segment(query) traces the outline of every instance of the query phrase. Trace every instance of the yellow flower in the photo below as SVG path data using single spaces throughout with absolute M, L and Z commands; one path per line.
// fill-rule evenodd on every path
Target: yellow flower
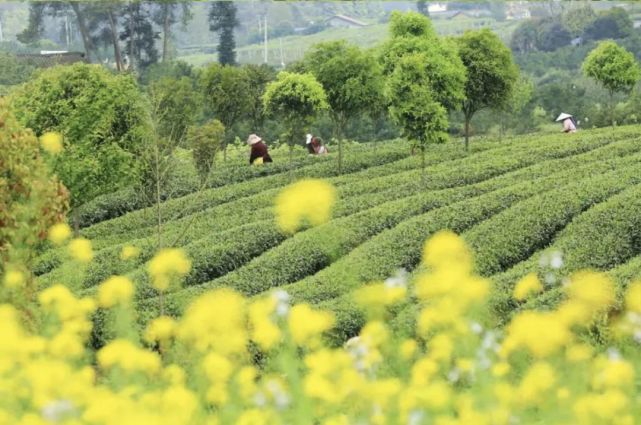
M 249 307 L 249 319 L 251 327 L 251 339 L 258 344 L 261 349 L 265 350 L 269 350 L 281 340 L 281 333 L 279 328 L 273 321 L 271 317 L 276 308 L 277 301 L 275 297 L 268 296 L 254 301 Z
M 530 273 L 522 279 L 517 283 L 514 289 L 513 295 L 516 300 L 522 301 L 526 299 L 529 295 L 543 291 L 543 287 L 541 283 L 535 273 Z
M 589 345 L 583 344 L 573 344 L 567 348 L 566 353 L 566 358 L 569 362 L 574 363 L 580 363 L 589 360 L 592 356 L 593 349 Z
M 592 315 L 603 311 L 610 307 L 615 301 L 614 295 L 615 291 L 614 285 L 610 278 L 604 273 L 600 272 L 577 272 L 570 277 L 570 284 L 566 286 L 566 291 L 568 295 L 570 302 L 577 302 L 586 309 L 586 315 L 585 320 L 590 319 Z
M 119 276 L 112 276 L 99 286 L 97 295 L 98 303 L 101 307 L 108 308 L 112 307 L 117 304 L 124 303 L 128 303 L 131 299 L 133 295 L 134 289 L 132 282 L 127 277 Z
M 51 242 L 55 245 L 61 245 L 71 236 L 72 232 L 69 226 L 65 223 L 59 223 L 52 226 L 49 230 L 48 237 Z
M 180 278 L 185 276 L 191 269 L 191 262 L 186 256 L 182 249 L 170 248 L 160 250 L 148 264 L 148 271 L 152 279 L 153 286 L 160 291 L 166 291 L 169 287 L 171 278 L 176 277 Z
M 597 369 L 592 381 L 592 386 L 596 389 L 611 388 L 615 388 L 619 387 L 624 389 L 633 385 L 635 373 L 634 368 L 628 361 L 620 359 L 616 359 L 600 358 L 595 364 L 596 369 Z
M 470 272 L 472 265 L 472 257 L 470 252 L 462 238 L 450 231 L 445 230 L 437 233 L 426 241 L 423 253 L 423 262 L 427 265 L 436 269 L 449 268 L 458 269 L 465 273 Z
M 23 286 L 25 282 L 25 275 L 20 271 L 10 269 L 6 271 L 4 278 L 4 283 L 6 287 L 14 289 L 18 288 Z
M 48 132 L 43 134 L 40 138 L 41 144 L 44 150 L 52 154 L 58 154 L 63 150 L 62 137 L 59 133 L 55 132 Z
M 245 299 L 237 293 L 229 289 L 219 289 L 207 293 L 199 297 L 189 305 L 179 324 L 177 335 L 181 341 L 193 347 L 200 352 L 207 352 L 211 350 L 227 355 L 238 355 L 246 352 L 247 344 L 246 315 Z
M 493 376 L 498 377 L 503 377 L 507 375 L 510 371 L 511 368 L 509 363 L 505 362 L 499 362 L 494 365 L 491 370 Z
M 144 372 L 148 374 L 153 374 L 160 370 L 161 364 L 159 357 L 154 353 L 139 348 L 135 346 L 128 340 L 118 339 L 111 342 L 97 353 L 98 364 L 105 369 L 109 369 L 114 367 L 118 367 L 127 372 Z
M 641 281 L 636 281 L 628 286 L 625 299 L 625 303 L 627 311 L 637 313 L 641 313 Z
M 134 258 L 138 257 L 140 253 L 140 248 L 134 246 L 128 245 L 122 248 L 120 256 L 121 260 L 125 261 Z
M 261 157 L 254 159 L 253 165 L 263 165 L 263 161 L 264 162 L 262 157 Z
M 74 238 L 69 244 L 69 251 L 71 255 L 74 259 L 83 263 L 88 263 L 92 261 L 94 255 L 92 249 L 91 243 L 88 239 L 82 238 Z
M 502 355 L 508 355 L 515 350 L 519 348 L 524 348 L 528 350 L 537 358 L 542 358 L 551 355 L 568 344 L 571 340 L 571 334 L 566 323 L 559 318 L 558 314 L 546 312 L 525 311 L 513 317 L 514 318 L 507 328 L 507 335 L 503 343 L 502 350 Z
M 540 362 L 531 366 L 528 370 L 520 384 L 519 389 L 520 401 L 527 405 L 533 405 L 539 403 L 547 394 L 551 388 L 555 385 L 556 379 L 556 375 L 554 369 L 548 363 Z
M 299 345 L 305 345 L 311 342 L 322 333 L 330 329 L 334 324 L 334 318 L 331 313 L 320 311 L 314 311 L 308 304 L 301 304 L 293 307 L 289 315 L 288 321 L 290 332 L 295 343 Z
M 146 341 L 150 343 L 156 342 L 165 343 L 176 334 L 176 324 L 175 320 L 167 316 L 162 316 L 155 319 L 148 325 L 144 336 Z
M 407 339 L 401 343 L 400 350 L 401 357 L 406 360 L 409 360 L 414 357 L 418 349 L 417 342 L 413 339 Z
M 321 180 L 309 179 L 307 180 L 302 180 L 287 187 L 279 194 L 276 200 L 276 217 L 278 225 L 284 232 L 293 233 L 307 222 L 314 226 L 322 224 L 329 221 L 336 196 L 335 190 L 333 186 Z

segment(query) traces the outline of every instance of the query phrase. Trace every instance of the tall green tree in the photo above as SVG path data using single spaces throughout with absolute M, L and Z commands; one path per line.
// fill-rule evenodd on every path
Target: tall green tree
M 416 12 L 399 13 L 395 11 L 390 18 L 390 37 L 382 46 L 380 59 L 383 67 L 384 76 L 391 76 L 402 57 L 416 53 L 423 55 L 425 70 L 429 79 L 432 96 L 449 111 L 458 110 L 465 96 L 464 89 L 466 78 L 466 70 L 458 54 L 458 46 L 450 40 L 439 38 L 433 28 L 430 20 Z
M 249 64 L 243 66 L 249 81 L 248 109 L 246 115 L 253 132 L 259 134 L 263 133 L 264 129 L 266 116 L 263 105 L 262 98 L 268 83 L 276 79 L 276 71 L 271 67 L 265 64 L 259 65 Z
M 518 68 L 513 61 L 511 52 L 493 32 L 488 29 L 477 31 L 469 31 L 457 40 L 461 59 L 467 71 L 467 82 L 465 86 L 465 98 L 462 109 L 465 117 L 465 149 L 469 148 L 470 123 L 475 113 L 484 108 L 497 108 L 509 101 L 519 74 Z
M 253 101 L 249 78 L 244 68 L 214 63 L 204 70 L 201 77 L 201 82 L 206 104 L 210 115 L 222 122 L 226 130 L 225 142 L 223 148 L 226 154 L 226 147 L 234 138 L 235 127 L 247 114 Z
M 628 13 L 624 8 L 616 7 L 602 12 L 597 15 L 597 16 L 585 30 L 585 38 L 596 40 L 607 39 L 616 39 L 628 37 L 634 32 L 633 23 Z
M 390 100 L 390 115 L 395 123 L 401 127 L 403 135 L 416 147 L 420 150 L 423 181 L 425 178 L 425 152 L 429 144 L 441 143 L 447 140 L 448 121 L 446 108 L 438 101 L 431 86 L 430 78 L 425 66 L 426 58 L 425 53 L 414 53 L 401 57 L 388 81 L 388 96 Z
M 215 157 L 223 145 L 225 129 L 221 122 L 217 120 L 211 120 L 200 126 L 190 127 L 187 133 L 187 138 L 189 146 L 192 150 L 192 154 L 194 165 L 199 175 L 202 184 L 205 184 L 210 173 L 214 166 Z
M 141 70 L 158 61 L 158 52 L 156 48 L 156 41 L 160 38 L 158 32 L 153 29 L 149 8 L 142 3 L 136 2 L 131 2 L 125 7 L 122 29 L 118 38 L 125 44 L 124 52 L 128 55 L 130 69 L 137 69 Z
M 366 112 L 375 110 L 377 106 L 384 102 L 383 92 L 384 82 L 381 68 L 376 59 L 373 55 L 343 41 L 335 41 L 316 45 L 303 57 L 302 64 L 304 71 L 311 73 L 323 85 L 330 107 L 330 113 L 334 126 L 334 136 L 338 141 L 338 161 L 339 173 L 342 172 L 342 141 L 345 136 L 345 130 L 350 120 Z
M 637 63 L 632 53 L 628 52 L 624 47 L 620 46 L 613 41 L 605 41 L 600 43 L 595 49 L 591 51 L 583 63 L 582 68 L 584 75 L 594 79 L 598 82 L 608 91 L 610 101 L 611 125 L 615 125 L 613 116 L 614 106 L 614 93 L 621 92 L 629 93 L 641 77 L 641 72 Z
M 10 103 L 19 121 L 39 135 L 49 131 L 57 131 L 64 136 L 64 149 L 52 162 L 53 169 L 70 191 L 72 210 L 99 195 L 112 192 L 129 185 L 138 178 L 140 170 L 140 159 L 144 139 L 149 130 L 147 118 L 147 106 L 139 91 L 135 81 L 131 76 L 115 75 L 100 66 L 79 63 L 69 66 L 52 68 L 44 71 L 12 93 Z
M 218 62 L 224 65 L 232 65 L 236 64 L 236 59 L 234 29 L 239 23 L 237 16 L 237 8 L 233 1 L 215 1 L 211 3 L 209 12 L 210 30 L 218 33 L 219 39 L 217 48 L 218 54 Z
M 173 146 L 177 146 L 184 138 L 188 128 L 197 123 L 202 115 L 202 106 L 203 100 L 201 95 L 194 87 L 192 81 L 189 77 L 174 78 L 170 77 L 163 77 L 149 84 L 148 91 L 155 113 L 157 135 L 166 139 Z
M 316 80 L 312 74 L 301 74 L 285 72 L 278 73 L 277 80 L 268 84 L 263 99 L 265 111 L 269 115 L 281 120 L 286 130 L 284 136 L 289 146 L 289 153 L 290 165 L 292 160 L 293 147 L 297 141 L 303 140 L 310 124 L 317 115 L 328 108 L 327 97 L 322 85 Z

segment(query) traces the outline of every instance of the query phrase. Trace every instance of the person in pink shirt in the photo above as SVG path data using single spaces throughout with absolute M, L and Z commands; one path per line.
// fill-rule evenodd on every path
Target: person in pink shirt
M 564 113 L 561 113 L 557 119 L 555 120 L 558 122 L 562 122 L 563 128 L 562 132 L 567 133 L 572 133 L 576 132 L 576 123 L 572 115 Z

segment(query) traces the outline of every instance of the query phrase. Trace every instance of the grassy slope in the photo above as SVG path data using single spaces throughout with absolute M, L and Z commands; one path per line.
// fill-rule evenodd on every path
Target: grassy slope
M 418 158 L 406 158 L 407 147 L 399 142 L 374 149 L 353 150 L 347 161 L 348 174 L 336 177 L 332 160 L 316 163 L 299 163 L 294 177 L 326 177 L 336 185 L 340 196 L 334 219 L 325 225 L 290 236 L 279 233 L 274 224 L 271 203 L 278 190 L 290 181 L 288 173 L 244 177 L 238 182 L 208 189 L 202 198 L 192 194 L 166 202 L 163 208 L 177 218 L 165 225 L 165 241 L 186 232 L 177 245 L 184 247 L 195 262 L 183 290 L 173 290 L 166 303 L 170 312 L 179 313 L 190 299 L 210 288 L 230 286 L 252 296 L 274 287 L 285 287 L 297 300 L 321 304 L 339 312 L 338 339 L 343 339 L 354 332 L 362 321 L 348 294 L 364 283 L 390 276 L 398 267 L 416 268 L 423 240 L 441 228 L 451 228 L 462 234 L 477 252 L 477 268 L 483 275 L 494 276 L 498 289 L 493 305 L 502 318 L 516 307 L 508 297 L 515 278 L 537 268 L 541 252 L 551 247 L 563 251 L 566 261 L 565 273 L 584 266 L 617 270 L 616 276 L 635 277 L 641 272 L 639 233 L 636 216 L 641 170 L 641 128 L 633 127 L 580 132 L 574 135 L 539 135 L 476 143 L 468 156 L 457 143 L 435 147 L 428 156 L 428 180 L 421 184 Z M 93 292 L 100 281 L 114 273 L 128 274 L 138 282 L 137 298 L 143 318 L 156 314 L 157 295 L 149 285 L 144 264 L 154 251 L 153 216 L 137 211 L 85 228 L 85 235 L 95 237 L 99 250 L 86 278 L 71 278 L 78 274 L 74 265 L 64 262 L 64 252 L 52 250 L 42 257 L 56 257 L 61 266 L 54 265 L 39 278 L 43 285 L 72 279 L 83 292 Z M 129 242 L 143 248 L 144 254 L 138 261 L 123 263 L 117 259 L 121 247 Z M 555 287 L 548 293 L 533 304 L 543 305 L 559 296 Z
M 268 53 L 269 63 L 274 66 L 281 66 L 281 49 L 283 61 L 287 64 L 301 59 L 306 50 L 316 43 L 345 39 L 364 48 L 371 48 L 383 42 L 388 36 L 387 24 L 374 24 L 366 27 L 349 29 L 331 28 L 315 34 L 288 36 L 268 41 Z M 434 26 L 438 33 L 444 35 L 460 35 L 466 30 L 487 27 L 491 28 L 505 40 L 508 40 L 516 24 L 514 21 L 498 22 L 490 18 L 461 18 L 456 20 L 440 19 L 433 20 Z M 264 44 L 253 44 L 237 48 L 237 60 L 242 63 L 264 63 Z M 197 66 L 201 66 L 216 61 L 216 54 L 189 54 L 177 58 Z

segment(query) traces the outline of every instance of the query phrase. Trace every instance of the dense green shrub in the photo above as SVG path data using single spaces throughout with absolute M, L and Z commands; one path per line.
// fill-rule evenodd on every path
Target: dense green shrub
M 16 90 L 11 97 L 11 105 L 20 121 L 39 135 L 49 131 L 59 131 L 64 137 L 64 150 L 52 163 L 54 170 L 71 192 L 72 209 L 102 194 L 108 193 L 131 184 L 140 171 L 139 158 L 145 137 L 149 134 L 149 122 L 145 103 L 132 76 L 110 74 L 104 67 L 79 63 L 69 66 L 59 66 L 42 71 L 38 76 Z

